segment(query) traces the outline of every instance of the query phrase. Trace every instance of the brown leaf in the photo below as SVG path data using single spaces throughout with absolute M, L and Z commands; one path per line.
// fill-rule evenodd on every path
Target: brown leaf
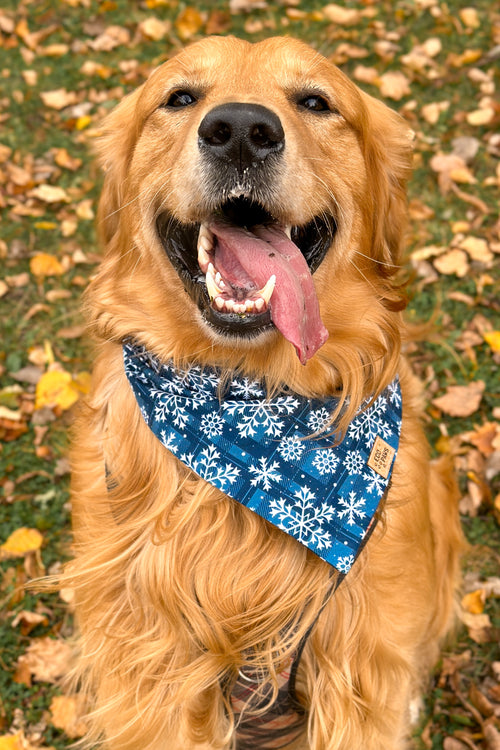
M 188 7 L 180 13 L 175 22 L 175 26 L 178 36 L 182 41 L 186 41 L 195 35 L 201 28 L 203 24 L 203 18 L 197 9 L 192 7 Z
M 27 671 L 35 680 L 44 682 L 55 683 L 62 676 L 67 673 L 69 668 L 72 654 L 72 650 L 69 644 L 63 640 L 45 637 L 34 639 L 27 649 L 25 653 L 18 658 L 18 669 L 23 670 L 24 677 Z
M 474 381 L 465 386 L 457 385 L 448 387 L 444 395 L 432 400 L 432 403 L 440 409 L 444 413 L 453 417 L 466 417 L 471 415 L 476 412 L 480 404 L 485 387 L 484 381 Z

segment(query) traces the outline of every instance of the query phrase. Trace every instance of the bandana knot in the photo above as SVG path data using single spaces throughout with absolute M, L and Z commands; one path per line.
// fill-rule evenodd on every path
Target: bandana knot
M 375 400 L 368 399 L 359 409 L 340 443 L 336 445 L 330 422 L 331 415 L 338 405 L 337 398 L 310 399 L 288 390 L 267 399 L 264 384 L 242 376 L 229 378 L 214 368 L 193 366 L 185 370 L 176 369 L 171 363 L 162 364 L 141 347 L 126 343 L 123 348 L 125 371 L 146 424 L 168 450 L 200 477 L 295 539 L 344 574 L 350 570 L 372 525 L 377 508 L 388 487 L 400 436 L 402 400 L 399 379 L 395 378 Z

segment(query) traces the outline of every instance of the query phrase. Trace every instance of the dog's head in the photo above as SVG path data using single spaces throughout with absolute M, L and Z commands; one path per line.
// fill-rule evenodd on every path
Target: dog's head
M 105 121 L 99 149 L 106 176 L 98 220 L 108 253 L 93 290 L 94 317 L 104 336 L 117 338 L 133 335 L 164 356 L 189 356 L 235 362 L 250 357 L 259 365 L 280 355 L 284 374 L 295 365 L 294 348 L 302 363 L 328 359 L 338 369 L 333 351 L 359 346 L 359 340 L 373 338 L 374 360 L 391 346 L 386 342 L 391 324 L 386 312 L 403 306 L 391 278 L 399 262 L 405 212 L 405 184 L 411 156 L 410 130 L 399 116 L 361 91 L 321 55 L 298 41 L 278 37 L 255 44 L 220 36 L 195 43 L 157 69 L 143 86 L 126 98 Z M 348 367 L 366 366 L 366 354 L 358 352 Z M 373 331 L 385 326 L 387 330 L 378 337 Z

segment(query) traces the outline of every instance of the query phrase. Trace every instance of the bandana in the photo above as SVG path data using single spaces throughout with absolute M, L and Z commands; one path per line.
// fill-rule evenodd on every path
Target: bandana
M 288 390 L 268 399 L 263 383 L 242 376 L 231 379 L 213 368 L 193 366 L 185 370 L 176 369 L 172 364 L 161 364 L 141 347 L 126 343 L 123 348 L 125 371 L 146 424 L 168 450 L 200 477 L 295 539 L 345 575 L 351 568 L 373 523 L 376 511 L 389 483 L 400 435 L 402 400 L 398 377 L 374 400 L 366 399 L 347 429 L 341 442 L 336 446 L 329 420 L 338 403 L 336 398 L 310 399 Z

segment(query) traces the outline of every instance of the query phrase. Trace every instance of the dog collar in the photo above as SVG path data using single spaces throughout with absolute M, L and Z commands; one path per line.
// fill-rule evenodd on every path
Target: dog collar
M 171 363 L 162 364 L 141 347 L 126 343 L 123 347 L 125 371 L 146 424 L 168 450 L 200 477 L 295 539 L 344 574 L 349 571 L 374 523 L 374 516 L 388 486 L 400 438 L 402 401 L 399 379 L 395 378 L 375 400 L 367 399 L 349 425 L 341 442 L 337 446 L 328 420 L 339 402 L 336 398 L 310 399 L 288 390 L 267 399 L 263 383 L 241 376 L 228 379 L 222 372 L 212 368 L 195 366 L 185 370 L 176 369 Z

